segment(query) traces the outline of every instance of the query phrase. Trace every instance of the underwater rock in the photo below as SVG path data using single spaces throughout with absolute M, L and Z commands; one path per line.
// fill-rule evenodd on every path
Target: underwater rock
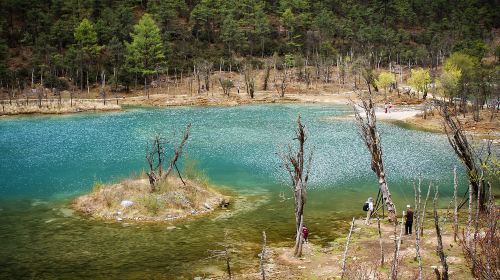
M 128 207 L 132 206 L 135 203 L 132 201 L 128 200 L 124 200 L 122 201 L 121 201 L 120 205 L 125 208 Z
M 168 225 L 167 230 L 173 230 L 177 228 L 176 226 L 169 226 Z
M 64 217 L 69 217 L 73 216 L 74 212 L 74 210 L 66 208 L 63 208 L 59 209 L 59 210 Z
M 47 202 L 37 199 L 35 199 L 31 204 L 32 207 L 37 207 L 35 206 L 43 205 L 47 204 Z

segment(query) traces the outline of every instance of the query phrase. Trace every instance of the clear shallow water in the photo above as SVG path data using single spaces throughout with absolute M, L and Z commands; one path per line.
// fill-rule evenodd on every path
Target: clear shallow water
M 205 108 L 131 109 L 125 112 L 48 117 L 23 117 L 0 120 L 0 241 L 4 249 L 0 251 L 0 277 L 34 278 L 128 278 L 132 279 L 190 277 L 219 270 L 223 267 L 221 263 L 207 259 L 207 249 L 216 249 L 226 229 L 237 245 L 235 268 L 256 266 L 260 232 L 265 229 L 271 242 L 290 241 L 293 234 L 292 200 L 280 202 L 279 193 L 283 191 L 290 198 L 287 174 L 279 167 L 280 163 L 276 154 L 292 141 L 298 113 L 302 115 L 309 137 L 309 144 L 315 147 L 306 217 L 313 238 L 317 242 L 325 243 L 334 239 L 347 226 L 343 219 L 352 215 L 364 215 L 360 208 L 366 197 L 377 195 L 376 179 L 370 168 L 369 156 L 358 135 L 354 123 L 346 120 L 332 120 L 332 116 L 350 114 L 350 108 L 328 105 L 259 105 L 224 108 L 213 107 Z M 144 154 L 147 140 L 157 132 L 170 137 L 176 131 L 175 143 L 187 123 L 193 123 L 191 136 L 186 150 L 189 157 L 198 160 L 214 184 L 220 185 L 245 198 L 246 202 L 236 203 L 233 216 L 179 223 L 176 230 L 166 230 L 168 225 L 128 225 L 88 221 L 61 211 L 74 196 L 90 190 L 95 179 L 109 182 L 140 172 L 145 166 Z M 441 197 L 450 196 L 453 166 L 458 163 L 444 135 L 404 129 L 390 124 L 380 124 L 390 188 L 399 209 L 413 201 L 412 180 L 420 173 L 425 180 L 431 179 L 441 187 Z

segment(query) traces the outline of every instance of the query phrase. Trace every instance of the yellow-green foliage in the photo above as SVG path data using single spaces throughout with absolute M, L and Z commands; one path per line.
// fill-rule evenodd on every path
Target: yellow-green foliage
M 386 71 L 384 71 L 380 73 L 378 77 L 375 81 L 375 84 L 380 88 L 384 88 L 385 91 L 387 87 L 388 87 L 393 83 L 395 82 L 395 78 L 394 75 Z
M 450 97 L 454 95 L 458 89 L 459 83 L 462 76 L 462 73 L 460 69 L 454 65 L 450 64 L 446 66 L 445 67 L 439 79 L 439 88 L 440 90 L 445 96 Z
M 469 55 L 463 53 L 455 52 L 446 59 L 444 63 L 444 70 L 455 68 L 461 71 L 461 82 L 467 82 L 473 79 L 474 75 L 476 74 L 479 63 L 478 59 Z
M 430 75 L 428 70 L 422 68 L 418 68 L 416 69 L 412 69 L 410 78 L 408 79 L 408 83 L 417 90 L 417 93 L 422 92 L 427 92 L 427 89 L 431 81 Z

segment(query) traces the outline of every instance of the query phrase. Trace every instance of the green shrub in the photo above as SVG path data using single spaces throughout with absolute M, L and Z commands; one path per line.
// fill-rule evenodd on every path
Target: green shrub
M 151 213 L 156 215 L 158 213 L 160 206 L 160 204 L 156 196 L 152 195 L 147 195 L 146 197 L 145 195 L 142 202 L 146 210 Z

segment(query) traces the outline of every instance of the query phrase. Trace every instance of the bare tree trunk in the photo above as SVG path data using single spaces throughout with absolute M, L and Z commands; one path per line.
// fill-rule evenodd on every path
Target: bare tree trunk
M 403 213 L 401 221 L 400 232 L 399 237 L 396 237 L 397 222 L 395 222 L 394 233 L 395 244 L 395 248 L 392 266 L 391 271 L 391 280 L 397 280 L 398 278 L 399 258 L 399 254 L 401 243 L 402 236 L 403 232 L 404 220 L 405 213 L 403 210 L 402 214 Z
M 283 166 L 287 171 L 293 184 L 293 188 L 295 203 L 296 235 L 296 240 L 294 248 L 294 253 L 296 257 L 300 257 L 302 253 L 303 233 L 302 235 L 303 223 L 303 213 L 306 200 L 306 195 L 307 183 L 309 175 L 312 158 L 312 152 L 310 153 L 307 164 L 306 170 L 304 170 L 305 165 L 304 156 L 304 145 L 306 138 L 304 127 L 301 122 L 300 114 L 297 121 L 298 127 L 296 131 L 296 138 L 300 144 L 295 156 L 290 145 L 288 151 L 280 157 L 282 157 Z
M 266 245 L 266 235 L 265 231 L 262 232 L 263 238 L 263 242 L 262 249 L 260 257 L 260 268 L 261 272 L 262 280 L 265 280 L 266 279 L 265 274 L 265 263 Z
M 396 223 L 396 210 L 389 189 L 386 179 L 386 175 L 383 162 L 382 150 L 380 137 L 376 125 L 376 118 L 374 106 L 370 94 L 367 98 L 361 98 L 362 103 L 359 105 L 363 110 L 364 117 L 362 117 L 362 112 L 358 109 L 358 105 L 352 103 L 354 110 L 355 116 L 360 132 L 361 136 L 365 143 L 372 157 L 371 162 L 371 167 L 378 177 L 379 188 L 387 207 L 389 220 Z M 370 88 L 369 83 L 368 86 Z
M 266 91 L 268 90 L 268 84 L 270 73 L 270 68 L 267 64 L 266 67 L 264 77 L 263 86 L 263 90 Z
M 430 181 L 429 184 L 428 190 L 422 211 L 422 215 L 421 220 L 422 222 L 420 226 L 420 236 L 423 236 L 424 230 L 424 221 L 426 209 L 426 207 L 430 194 L 430 193 L 432 186 L 432 181 Z
M 482 183 L 479 172 L 481 168 L 478 164 L 477 155 L 475 155 L 473 148 L 470 144 L 459 120 L 450 114 L 447 107 L 443 107 L 441 112 L 444 122 L 443 126 L 450 144 L 464 165 L 466 169 L 470 185 L 472 185 L 473 194 L 477 197 L 479 197 L 480 209 L 484 211 L 485 200 L 484 193 L 480 196 L 479 189 Z M 461 208 L 461 205 L 457 207 Z
M 162 174 L 162 178 L 166 178 L 169 175 L 177 161 L 182 154 L 184 145 L 185 145 L 189 137 L 190 129 L 192 124 L 188 124 L 185 131 L 181 142 L 178 147 L 174 149 L 174 155 L 170 161 L 169 165 L 166 170 L 165 173 Z
M 415 233 L 416 237 L 415 242 L 416 254 L 416 258 L 418 262 L 419 269 L 418 280 L 421 280 L 423 275 L 422 274 L 422 260 L 420 252 L 420 241 L 421 233 L 420 228 L 423 223 L 423 219 L 421 219 L 422 216 L 420 212 L 422 207 L 421 206 L 421 180 L 419 177 L 418 190 L 417 188 L 416 190 L 414 185 L 415 197 L 415 214 L 416 212 L 415 218 L 416 222 L 415 227 Z
M 384 256 L 383 243 L 380 224 L 380 219 L 377 213 L 377 218 L 378 232 L 379 236 L 380 254 L 380 266 L 383 267 L 384 265 L 384 260 L 385 262 Z
M 454 202 L 454 227 L 453 225 L 454 231 L 454 242 L 457 242 L 458 228 L 458 205 L 457 198 L 458 184 L 456 170 L 456 166 L 455 166 L 453 171 L 454 177 L 454 194 L 453 198 Z
M 466 239 L 466 243 L 469 243 L 470 241 L 471 230 L 472 220 L 472 204 L 473 198 L 472 191 L 472 187 L 469 183 L 469 190 L 468 215 L 467 227 L 465 239 Z
M 347 238 L 345 247 L 342 259 L 342 269 L 341 278 L 343 278 L 345 274 L 346 268 L 346 262 L 350 239 L 353 229 L 355 222 L 355 218 L 353 217 L 350 228 Z
M 437 240 L 437 244 L 436 251 L 440 259 L 441 264 L 442 266 L 441 279 L 446 280 L 448 280 L 448 267 L 445 254 L 444 255 L 443 246 L 441 233 L 441 229 L 439 225 L 439 217 L 437 211 L 437 205 L 436 207 L 438 196 L 438 186 L 436 186 L 435 195 L 433 203 L 434 207 L 434 221 L 436 232 Z

